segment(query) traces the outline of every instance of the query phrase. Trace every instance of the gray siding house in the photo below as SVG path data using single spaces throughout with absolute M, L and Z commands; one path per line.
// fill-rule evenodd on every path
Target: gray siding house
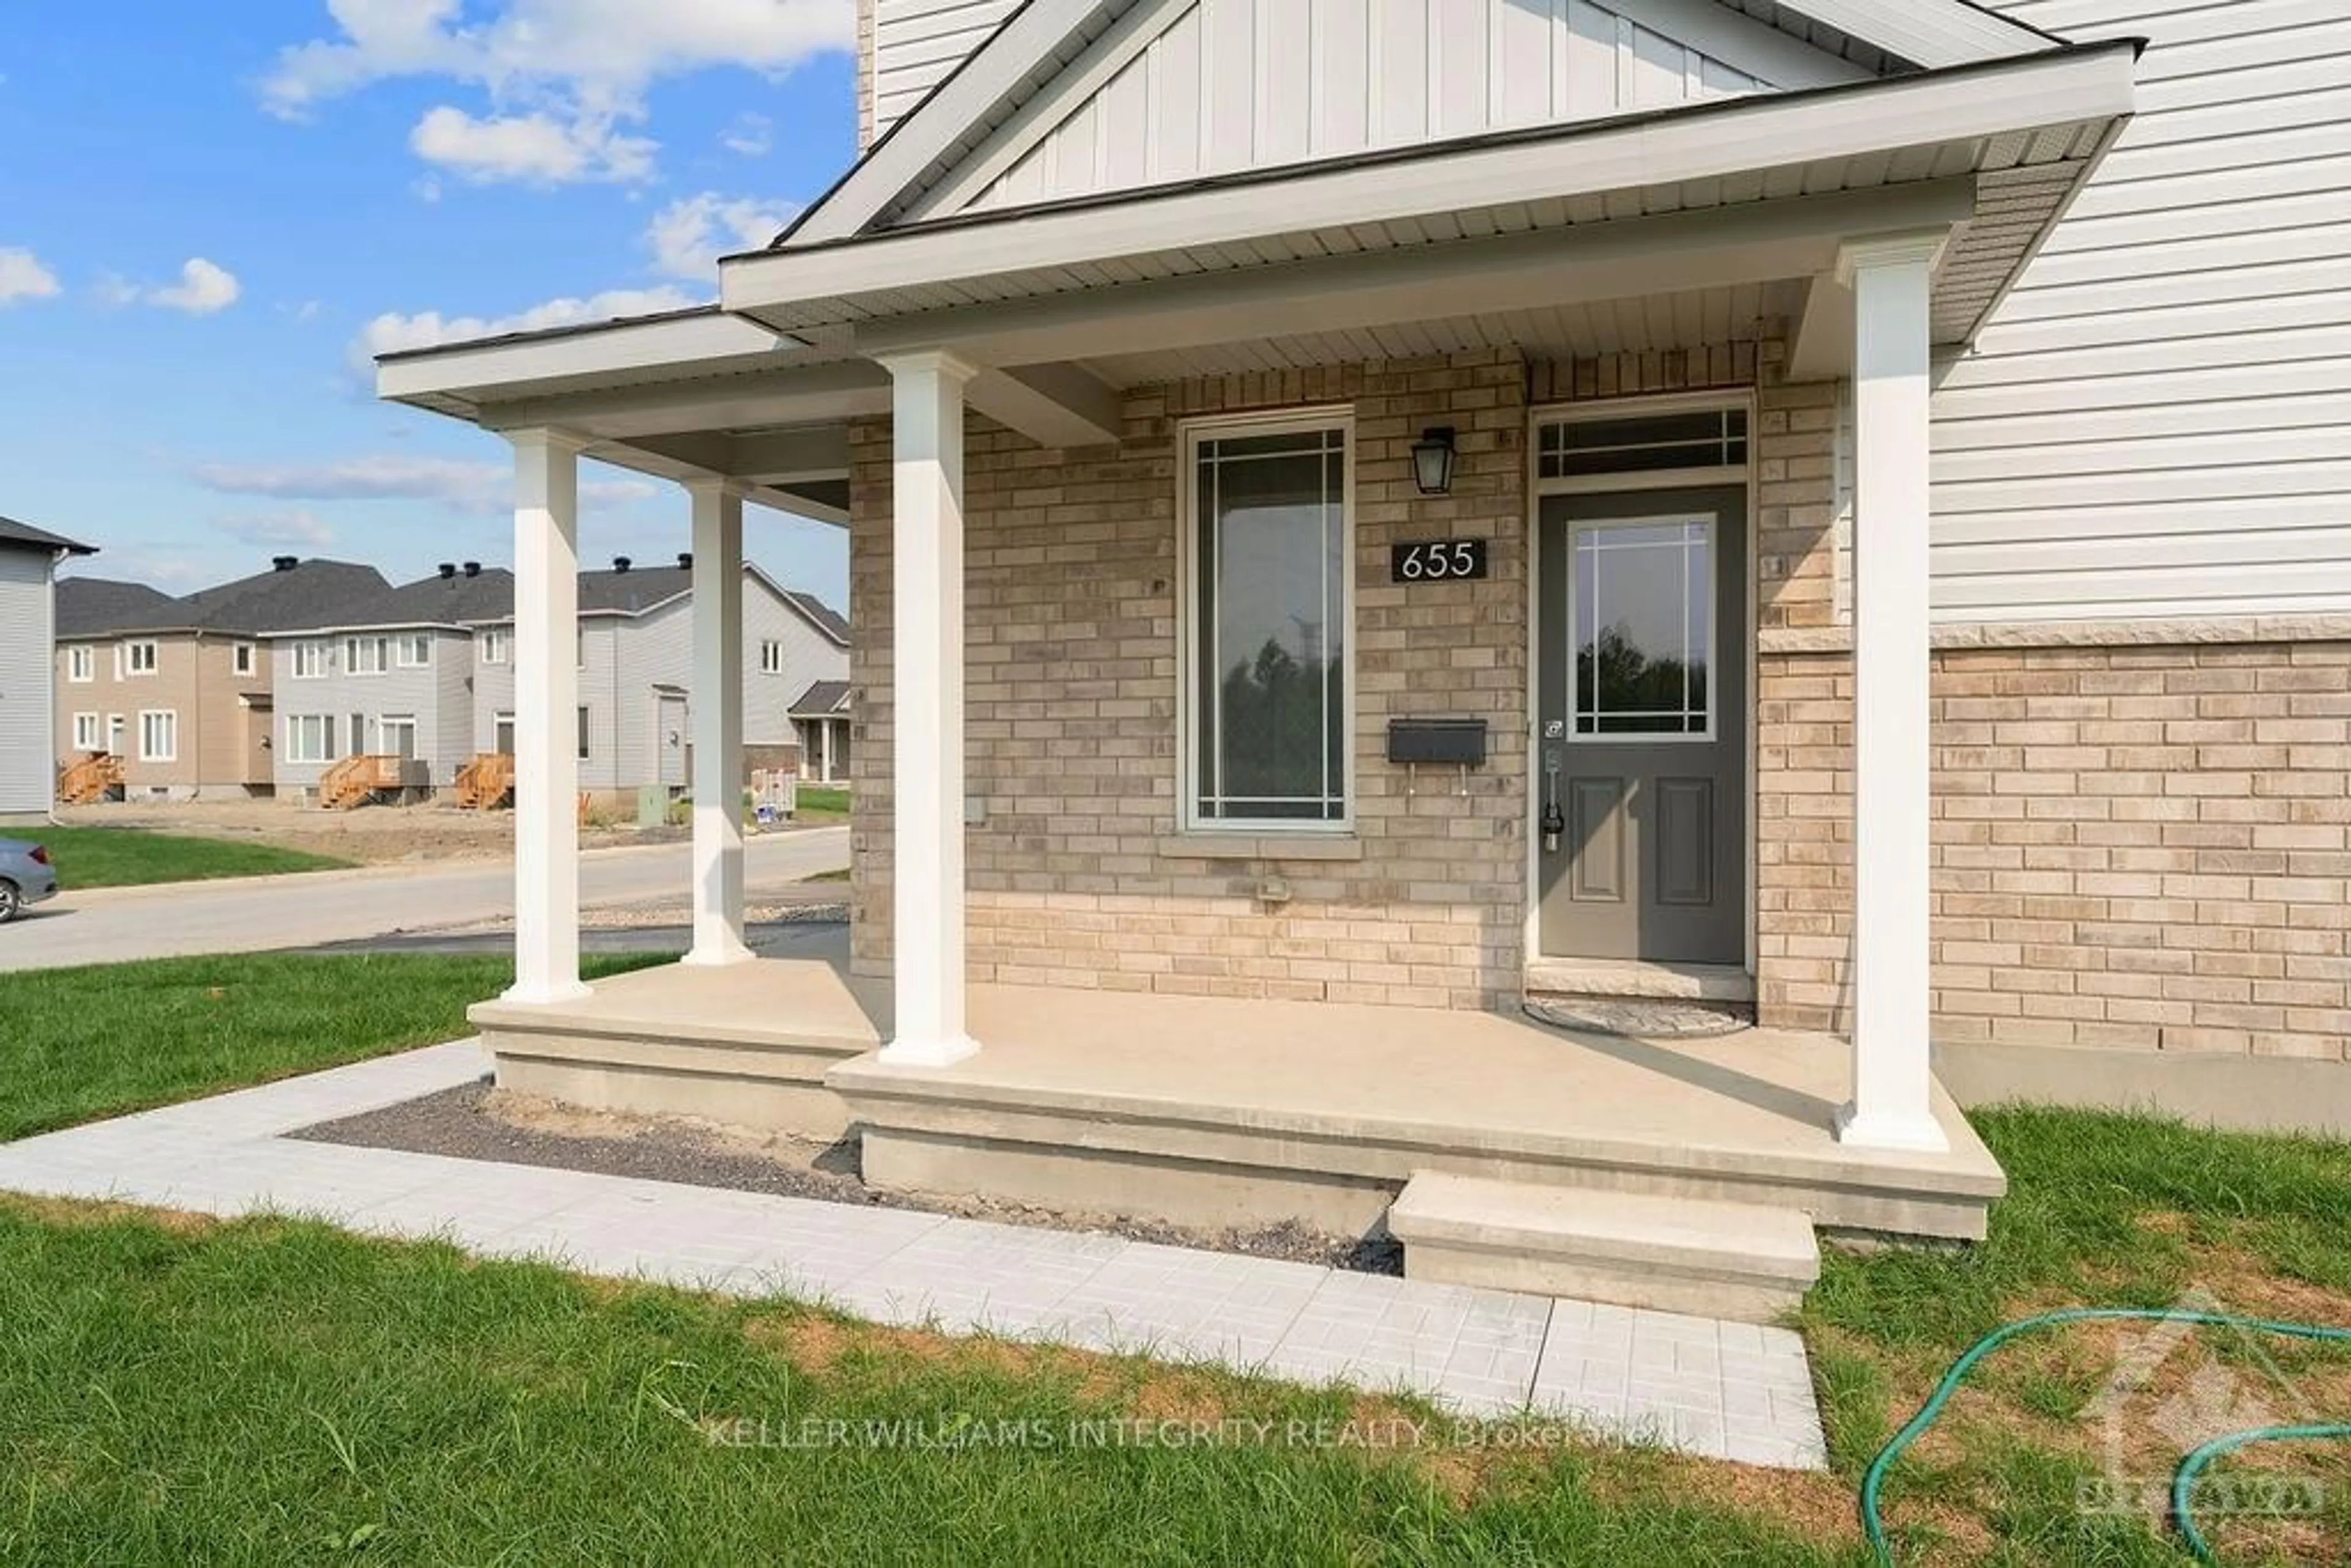
M 273 641 L 270 660 L 277 711 L 274 775 L 280 794 L 307 799 L 333 763 L 356 753 L 403 758 L 404 787 L 418 794 L 446 789 L 474 752 L 475 622 L 511 612 L 511 574 L 454 564 L 350 608 L 334 621 L 296 630 Z
M 279 714 L 276 776 L 281 793 L 307 799 L 333 763 L 359 752 L 410 758 L 406 788 L 419 796 L 448 790 L 470 758 L 513 750 L 512 576 L 469 562 L 402 587 L 350 612 L 347 623 L 312 627 L 277 641 L 271 657 Z M 690 560 L 643 569 L 621 557 L 610 570 L 582 572 L 579 583 L 579 736 L 581 789 L 615 795 L 652 784 L 681 791 L 687 786 L 691 655 Z M 744 735 L 749 747 L 785 747 L 796 740 L 791 701 L 815 682 L 847 678 L 848 623 L 817 598 L 783 588 L 757 567 L 746 567 Z
M 70 556 L 93 554 L 91 547 L 0 517 L 0 822 L 45 819 L 52 805 L 55 710 L 51 679 L 56 629 L 55 571 Z

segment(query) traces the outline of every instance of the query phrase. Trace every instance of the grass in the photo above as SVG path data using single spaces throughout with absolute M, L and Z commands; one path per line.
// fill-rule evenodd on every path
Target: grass
M 263 844 L 160 833 L 127 828 L 51 826 L 16 834 L 47 845 L 63 887 L 70 890 L 231 878 L 347 868 L 354 862 L 322 855 Z
M 2219 1311 L 2351 1327 L 2351 1145 L 2327 1140 L 2221 1134 L 2146 1117 L 2015 1107 L 1977 1113 L 1975 1124 L 2011 1176 L 2011 1195 L 1995 1207 L 1988 1240 L 1967 1249 L 1832 1253 L 1803 1310 L 1836 1470 L 1854 1478 L 1953 1359 L 1983 1333 L 2010 1319 L 2067 1304 L 2166 1308 L 2199 1293 Z M 2101 1401 L 2114 1398 L 2116 1367 L 2146 1329 L 2073 1324 L 2005 1347 L 1982 1366 L 1937 1430 L 1896 1469 L 1887 1512 L 1914 1553 L 1971 1547 L 1993 1562 L 2176 1564 L 2189 1561 L 2153 1520 L 2084 1512 L 2077 1496 L 2105 1474 L 2109 1443 L 2121 1444 L 2130 1479 L 2163 1479 L 2193 1438 L 2259 1422 L 2231 1418 L 2250 1402 L 2286 1419 L 2343 1419 L 2351 1415 L 2351 1353 L 2200 1331 L 2163 1364 L 2150 1390 L 2121 1397 L 2111 1422 Z M 2228 1521 L 2216 1538 L 2230 1563 L 2343 1561 L 2351 1557 L 2351 1444 L 2252 1451 L 2232 1464 L 2234 1473 L 2319 1479 L 2327 1500 L 2315 1519 Z
M 467 1005 L 496 994 L 512 977 L 509 958 L 392 954 L 386 955 L 270 955 L 173 959 L 0 975 L 0 1141 L 461 1036 Z M 660 960 L 637 956 L 587 960 L 591 977 Z
M 950 1563 L 983 1558 L 1025 1563 L 1593 1563 L 1828 1568 L 1855 1559 L 1677 1482 L 1655 1456 L 1583 1448 L 1483 1456 L 1308 1443 L 1313 1422 L 1393 1421 L 1409 1408 L 1144 1363 L 849 1325 L 804 1309 L 583 1281 L 542 1265 L 471 1261 L 446 1246 L 369 1242 L 308 1224 L 264 1219 L 218 1226 L 82 1209 L 0 1205 L 0 1553 L 5 1561 L 263 1563 L 351 1558 L 371 1563 Z M 1266 1442 L 1165 1440 L 1226 1420 L 1273 1423 Z M 1108 1420 L 1149 1421 L 1149 1441 L 1120 1440 Z
M 797 815 L 804 817 L 810 814 L 847 817 L 851 809 L 850 790 L 842 788 L 821 786 L 803 786 L 796 791 L 795 808 Z

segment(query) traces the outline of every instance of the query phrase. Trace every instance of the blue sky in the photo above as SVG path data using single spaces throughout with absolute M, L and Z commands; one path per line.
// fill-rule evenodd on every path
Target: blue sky
M 365 365 L 370 351 L 497 330 L 694 303 L 716 296 L 714 255 L 755 244 L 825 188 L 854 155 L 852 0 L 241 0 L 224 5 L 145 2 L 133 7 L 30 6 L 0 51 L 0 513 L 100 546 L 81 571 L 149 580 L 174 592 L 260 569 L 277 552 L 368 560 L 402 581 L 445 559 L 510 560 L 505 444 L 455 422 L 373 401 Z M 583 468 L 582 558 L 660 559 L 687 546 L 684 492 L 592 463 Z M 750 554 L 789 581 L 845 603 L 846 539 L 827 526 L 755 508 L 746 534 Z

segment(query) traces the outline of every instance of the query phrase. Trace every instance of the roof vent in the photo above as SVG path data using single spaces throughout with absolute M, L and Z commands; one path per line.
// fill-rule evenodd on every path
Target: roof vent
M 457 570 L 455 563 L 450 562 L 438 563 L 436 570 L 439 577 L 444 581 L 452 580 L 455 578 Z
M 613 570 L 616 573 L 625 573 L 630 570 L 632 564 L 632 558 L 625 556 L 615 556 L 612 562 Z
M 467 561 L 463 563 L 462 569 L 464 576 L 467 578 L 475 578 L 479 576 L 482 570 L 481 563 L 477 561 Z
M 694 557 L 691 551 L 686 552 L 679 552 L 676 558 L 677 567 L 682 570 L 689 570 L 693 567 Z
M 272 559 L 273 570 L 279 572 L 287 572 L 294 570 L 299 565 L 299 559 L 295 556 L 278 556 Z

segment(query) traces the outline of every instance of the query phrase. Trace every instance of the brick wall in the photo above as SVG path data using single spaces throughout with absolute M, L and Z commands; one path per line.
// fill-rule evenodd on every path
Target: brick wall
M 967 777 L 987 816 L 967 837 L 971 976 L 976 979 L 1437 1006 L 1499 1006 L 1520 986 L 1525 873 L 1525 369 L 1516 355 L 1489 354 L 1207 380 L 1136 392 L 1125 400 L 1126 438 L 1115 447 L 1054 453 L 976 420 L 967 441 Z M 1203 859 L 1173 839 L 1177 812 L 1177 421 L 1196 415 L 1321 404 L 1351 406 L 1356 424 L 1355 860 L 1297 859 L 1259 841 L 1253 853 Z M 854 809 L 856 961 L 870 973 L 888 964 L 890 447 L 886 423 L 855 431 L 852 510 L 858 735 Z M 1470 774 L 1466 800 L 1451 773 L 1423 769 L 1416 793 L 1384 757 L 1386 718 L 1398 714 L 1470 714 L 1489 719 L 1490 764 Z M 1449 537 L 1489 538 L 1490 577 L 1480 582 L 1395 586 L 1387 582 L 1390 541 Z M 1455 425 L 1459 455 L 1451 495 L 1421 498 L 1413 485 L 1408 445 L 1431 423 Z

